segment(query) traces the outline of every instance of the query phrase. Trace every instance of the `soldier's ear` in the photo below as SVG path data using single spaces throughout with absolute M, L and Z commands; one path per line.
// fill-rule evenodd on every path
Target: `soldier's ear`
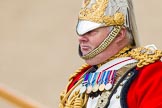
M 115 40 L 116 40 L 117 43 L 120 43 L 125 39 L 126 35 L 126 28 L 122 28 Z

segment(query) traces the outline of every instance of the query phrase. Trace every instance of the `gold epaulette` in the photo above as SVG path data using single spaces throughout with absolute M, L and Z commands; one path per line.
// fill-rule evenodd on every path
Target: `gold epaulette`
M 135 59 L 138 60 L 137 67 L 140 68 L 151 63 L 153 63 L 158 60 L 160 60 L 160 59 L 162 56 L 162 51 L 154 49 L 142 47 L 138 47 L 140 48 L 136 48 L 132 50 L 129 52 L 129 56 L 130 56 Z
M 71 75 L 70 75 L 69 79 L 69 83 L 68 83 L 66 88 L 64 88 L 66 89 L 62 91 L 60 95 L 60 99 L 59 108 L 71 108 L 71 106 L 76 106 L 76 108 L 79 104 L 79 106 L 81 105 L 85 105 L 85 100 L 87 100 L 87 96 L 85 94 L 84 96 L 79 94 L 79 92 L 77 91 L 74 93 L 70 99 L 69 101 L 68 99 L 69 97 L 72 92 L 82 81 L 83 80 L 79 80 L 68 92 L 68 88 L 69 86 L 72 82 L 74 77 L 75 77 L 81 72 L 88 70 L 91 66 L 87 64 L 82 65 L 79 69 L 78 69 Z

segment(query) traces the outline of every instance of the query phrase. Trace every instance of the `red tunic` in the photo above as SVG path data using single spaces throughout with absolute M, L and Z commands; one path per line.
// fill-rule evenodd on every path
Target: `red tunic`
M 162 108 L 162 62 L 159 61 L 144 67 L 140 69 L 138 69 L 139 71 L 138 75 L 132 83 L 129 89 L 127 96 L 127 100 L 128 108 Z

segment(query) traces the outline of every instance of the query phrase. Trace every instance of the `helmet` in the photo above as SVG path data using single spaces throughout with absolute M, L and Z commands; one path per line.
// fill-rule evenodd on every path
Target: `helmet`
M 117 32 L 115 35 L 117 35 L 120 30 L 120 28 L 124 26 L 127 30 L 133 39 L 134 41 L 133 46 L 138 46 L 139 44 L 139 42 L 137 38 L 137 31 L 133 9 L 132 0 L 84 0 L 83 3 L 82 7 L 79 14 L 77 27 L 76 28 L 78 35 L 82 35 L 92 30 L 96 29 L 100 27 L 108 26 L 112 26 L 116 29 L 114 31 Z M 92 56 L 84 57 L 82 58 L 87 59 L 94 57 L 95 56 L 104 50 L 104 48 L 97 48 L 97 50 L 95 51 L 90 52 L 90 54 L 88 54 Z M 105 47 L 106 47 L 112 42 L 110 41 L 107 45 L 103 45 L 106 43 L 100 43 Z M 116 36 L 113 36 L 113 40 L 116 37 Z M 114 34 L 114 33 L 110 33 L 110 34 Z M 113 32 L 113 30 L 111 31 Z M 108 40 L 110 40 L 109 38 Z

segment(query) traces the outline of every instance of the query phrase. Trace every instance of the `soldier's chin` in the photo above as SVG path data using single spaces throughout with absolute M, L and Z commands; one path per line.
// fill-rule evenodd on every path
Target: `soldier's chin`
M 79 51 L 78 51 L 80 56 L 84 56 L 90 52 L 89 50 L 81 50 L 80 45 L 79 47 Z
M 90 51 L 81 51 L 83 56 L 87 55 L 89 52 Z

